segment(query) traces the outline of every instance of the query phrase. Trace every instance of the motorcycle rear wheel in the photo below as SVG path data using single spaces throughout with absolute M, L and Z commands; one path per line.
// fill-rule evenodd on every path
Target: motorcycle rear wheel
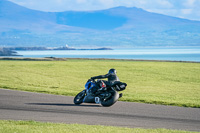
M 84 98 L 85 96 L 85 92 L 83 91 L 79 93 L 75 96 L 74 100 L 74 104 L 79 105 L 82 103 L 83 103 Z
M 112 93 L 112 97 L 110 97 L 110 98 L 106 100 L 102 100 L 101 103 L 102 106 L 107 107 L 112 106 L 119 98 L 119 93 L 117 91 L 113 91 Z

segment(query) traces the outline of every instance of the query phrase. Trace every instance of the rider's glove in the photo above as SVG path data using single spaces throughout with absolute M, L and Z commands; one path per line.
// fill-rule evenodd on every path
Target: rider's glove
M 90 80 L 94 81 L 94 77 L 93 79 L 92 76 Z
M 88 79 L 87 83 L 88 82 L 94 81 L 92 79 Z

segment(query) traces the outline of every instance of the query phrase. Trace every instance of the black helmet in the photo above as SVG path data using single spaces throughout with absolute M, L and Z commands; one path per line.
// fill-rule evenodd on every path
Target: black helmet
M 118 72 L 116 70 L 112 68 L 113 69 L 110 69 L 108 73 L 111 74 L 116 74 Z

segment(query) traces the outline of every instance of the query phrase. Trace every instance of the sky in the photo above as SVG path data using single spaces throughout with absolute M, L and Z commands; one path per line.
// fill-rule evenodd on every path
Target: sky
M 200 21 L 200 0 L 8 0 L 10 1 L 26 7 L 32 9 L 43 11 L 52 12 L 73 11 L 85 11 L 98 10 L 121 6 L 142 8 L 147 11 L 152 12 L 163 14 L 176 17 L 188 19 L 192 20 L 196 20 Z

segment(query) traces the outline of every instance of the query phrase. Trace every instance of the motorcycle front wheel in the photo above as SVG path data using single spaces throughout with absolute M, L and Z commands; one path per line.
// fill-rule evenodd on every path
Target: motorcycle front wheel
M 84 98 L 85 96 L 85 92 L 83 91 L 79 93 L 75 96 L 74 100 L 74 104 L 78 105 L 82 103 L 83 103 Z

